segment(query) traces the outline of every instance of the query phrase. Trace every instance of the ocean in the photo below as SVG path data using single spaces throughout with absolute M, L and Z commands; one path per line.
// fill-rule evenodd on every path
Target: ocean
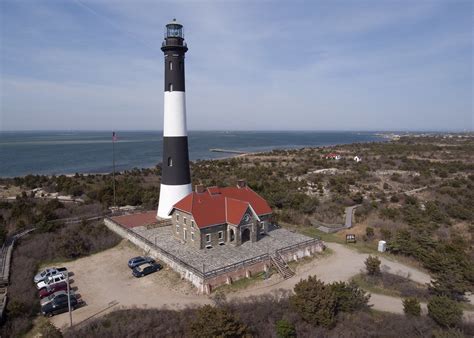
M 74 132 L 64 131 L 34 132 L 0 132 L 0 177 L 8 177 L 23 176 L 29 174 L 42 174 L 46 175 L 84 173 L 104 173 L 112 171 L 112 133 L 108 131 L 80 131 Z M 233 154 L 212 152 L 209 149 L 218 148 L 243 151 L 247 152 L 268 151 L 275 149 L 288 149 L 385 140 L 374 132 L 348 132 L 276 131 L 190 131 L 188 136 L 190 160 L 224 158 Z M 152 167 L 161 162 L 162 150 L 162 131 L 117 131 L 118 140 L 115 144 L 115 154 L 116 170 L 121 171 L 136 168 Z

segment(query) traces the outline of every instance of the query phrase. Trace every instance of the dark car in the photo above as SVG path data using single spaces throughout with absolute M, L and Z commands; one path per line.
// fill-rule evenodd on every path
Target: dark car
M 54 293 L 58 291 L 66 291 L 67 289 L 67 282 L 61 282 L 59 283 L 53 284 L 39 290 L 39 296 L 41 299 L 49 296 Z
M 134 276 L 138 278 L 152 273 L 162 269 L 162 266 L 158 263 L 146 263 L 136 267 L 132 270 L 133 277 Z
M 155 263 L 155 261 L 153 258 L 149 257 L 138 256 L 133 258 L 128 261 L 128 267 L 132 269 L 146 263 Z
M 60 313 L 67 312 L 68 310 L 68 302 L 67 297 L 62 297 L 58 298 L 56 297 L 55 299 L 41 307 L 41 312 L 44 316 L 48 316 L 49 317 Z M 77 308 L 78 302 L 74 295 L 70 295 L 71 310 L 74 310 L 76 306 Z

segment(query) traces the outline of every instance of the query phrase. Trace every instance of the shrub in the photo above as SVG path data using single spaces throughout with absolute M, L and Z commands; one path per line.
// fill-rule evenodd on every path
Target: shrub
M 428 315 L 436 322 L 440 325 L 446 327 L 452 327 L 460 323 L 462 319 L 462 310 L 457 302 L 454 301 L 445 296 L 433 296 L 428 303 Z
M 421 308 L 420 303 L 417 298 L 414 297 L 410 297 L 403 300 L 404 313 L 409 316 L 413 316 L 418 317 L 421 315 Z
M 240 337 L 249 335 L 247 326 L 231 313 L 223 308 L 219 308 L 208 305 L 205 305 L 198 310 L 194 319 L 191 320 L 189 327 L 189 333 L 191 337 Z
M 381 263 L 380 259 L 376 256 L 372 256 L 370 254 L 366 260 L 365 259 L 365 264 L 367 272 L 370 275 L 379 275 L 381 272 L 380 267 Z
M 331 327 L 335 324 L 336 302 L 336 298 L 331 286 L 326 285 L 315 276 L 309 276 L 307 280 L 302 280 L 296 284 L 294 290 L 295 294 L 290 297 L 290 303 L 305 321 L 315 326 L 320 325 L 326 327 Z
M 286 320 L 280 320 L 276 322 L 276 334 L 278 338 L 288 338 L 297 337 L 295 328 L 293 324 Z
M 347 282 L 333 282 L 330 286 L 336 298 L 336 313 L 343 312 L 352 312 L 368 308 L 368 302 L 370 298 L 370 295 L 367 295 L 365 291 L 361 289 L 353 282 L 345 283 Z
M 372 227 L 366 227 L 366 234 L 367 238 L 372 239 L 373 239 L 374 235 L 375 235 L 374 230 Z

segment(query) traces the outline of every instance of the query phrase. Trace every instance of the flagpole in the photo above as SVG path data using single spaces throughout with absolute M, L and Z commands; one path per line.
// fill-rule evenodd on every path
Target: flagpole
M 116 135 L 115 137 L 115 132 L 113 132 L 112 142 L 113 154 L 113 204 L 115 208 L 116 206 L 116 195 L 115 178 L 115 141 Z

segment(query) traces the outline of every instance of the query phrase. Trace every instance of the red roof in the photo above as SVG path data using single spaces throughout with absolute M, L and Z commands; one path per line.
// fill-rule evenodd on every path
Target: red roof
M 111 217 L 112 220 L 116 222 L 125 227 L 130 228 L 141 226 L 145 226 L 157 223 L 156 211 L 148 211 L 146 212 L 138 213 L 134 214 L 126 215 Z
M 249 187 L 227 187 L 223 188 L 211 187 L 201 193 L 193 192 L 188 195 L 174 205 L 172 210 L 177 209 L 192 214 L 197 227 L 202 228 L 213 225 L 226 223 L 239 224 L 244 214 L 250 206 L 257 215 L 271 214 L 272 210 L 266 201 Z

